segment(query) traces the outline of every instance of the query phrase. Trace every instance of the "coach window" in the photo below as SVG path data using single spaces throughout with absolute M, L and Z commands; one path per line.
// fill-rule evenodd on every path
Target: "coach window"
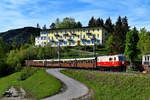
M 112 61 L 112 58 L 109 58 L 109 61 Z

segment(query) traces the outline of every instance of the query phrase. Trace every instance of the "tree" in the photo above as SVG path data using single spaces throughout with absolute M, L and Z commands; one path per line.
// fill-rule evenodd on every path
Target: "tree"
M 140 51 L 139 55 L 140 59 L 142 55 L 145 55 L 150 53 L 150 32 L 149 32 L 144 28 L 143 27 L 140 31 L 139 37 L 138 46 L 137 46 Z
M 126 37 L 126 38 L 125 53 L 127 58 L 130 62 L 130 66 L 134 65 L 133 64 L 134 59 L 137 57 L 138 52 L 137 43 L 139 39 L 138 34 L 139 34 L 136 28 L 134 27 L 131 31 L 127 32 Z
M 103 19 L 98 18 L 96 21 L 96 26 L 99 27 L 104 27 L 104 23 Z
M 55 27 L 58 28 L 59 28 L 60 23 L 61 23 L 58 17 L 55 22 Z
M 56 27 L 55 23 L 53 23 L 50 25 L 50 29 L 55 29 Z
M 114 30 L 114 25 L 113 25 L 111 20 L 110 17 L 106 19 L 105 24 L 106 25 L 104 25 L 108 33 L 109 34 L 113 34 Z
M 82 26 L 81 22 L 80 21 L 76 23 L 76 28 L 81 28 Z
M 7 67 L 5 62 L 6 58 L 6 55 L 7 51 L 6 46 L 3 42 L 2 38 L 0 38 L 0 76 L 6 75 L 7 73 Z
M 108 37 L 108 41 L 107 39 L 105 46 L 109 54 L 114 54 L 115 52 L 115 42 L 113 40 L 113 35 L 111 35 Z
M 44 30 L 48 29 L 46 27 L 46 24 L 45 24 L 42 29 Z
M 116 52 L 120 53 L 124 53 L 125 47 L 126 38 L 126 34 L 129 30 L 128 21 L 127 23 L 127 19 L 125 16 L 123 19 L 119 16 L 114 28 L 114 40 L 116 43 L 116 48 L 117 46 Z
M 37 24 L 37 28 L 41 29 L 40 28 L 40 26 L 38 22 Z
M 95 27 L 96 25 L 96 21 L 93 16 L 89 21 L 88 26 L 91 27 Z
M 44 59 L 45 53 L 45 52 L 43 47 L 40 47 L 38 51 L 38 53 L 37 58 L 40 59 Z
M 63 19 L 63 21 L 59 24 L 58 28 L 75 28 L 76 27 L 76 23 L 74 18 L 71 18 L 67 17 Z
M 6 52 L 6 48 L 4 43 L 3 42 L 2 38 L 0 38 L 0 59 L 5 57 Z

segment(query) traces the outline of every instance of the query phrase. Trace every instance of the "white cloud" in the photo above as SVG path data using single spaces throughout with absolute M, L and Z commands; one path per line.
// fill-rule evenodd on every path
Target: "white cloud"
M 90 18 L 93 16 L 97 18 L 100 17 L 104 19 L 111 17 L 113 21 L 114 22 L 115 22 L 118 16 L 127 16 L 129 20 L 129 23 L 131 26 L 146 27 L 150 24 L 149 18 L 150 14 L 149 9 L 150 8 L 149 3 L 148 5 L 149 0 L 102 0 L 69 0 L 71 1 L 63 0 L 2 0 L 0 3 L 0 12 L 3 12 L 0 16 L 0 31 L 5 31 L 9 29 L 27 26 L 32 26 L 36 24 L 36 23 L 40 23 L 42 25 L 47 24 L 48 27 L 52 21 L 53 23 L 57 17 L 61 19 L 65 17 L 72 17 L 76 19 L 78 21 L 82 21 L 83 25 L 87 25 Z M 82 7 L 82 6 L 83 5 L 72 8 L 71 6 L 75 6 L 77 1 L 82 4 L 87 6 Z M 47 3 L 42 3 L 45 2 Z

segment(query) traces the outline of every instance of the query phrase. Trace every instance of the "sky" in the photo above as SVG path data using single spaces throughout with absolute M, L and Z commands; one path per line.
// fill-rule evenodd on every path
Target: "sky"
M 83 26 L 87 26 L 88 24 L 89 19 L 93 16 L 96 18 L 102 18 L 105 20 L 109 17 L 111 18 L 113 23 L 115 23 L 119 15 L 120 16 L 122 17 L 127 16 L 129 24 L 132 27 L 136 26 L 139 29 L 144 27 L 148 30 L 150 30 L 150 0 L 1 0 L 0 5 L 0 32 L 3 32 L 12 29 L 23 28 L 21 27 L 31 26 L 36 27 L 37 23 L 39 23 L 41 27 L 45 24 L 46 24 L 48 28 L 53 21 L 54 23 L 57 17 L 61 20 L 66 17 L 70 17 L 75 18 L 76 21 L 80 21 L 83 25 Z

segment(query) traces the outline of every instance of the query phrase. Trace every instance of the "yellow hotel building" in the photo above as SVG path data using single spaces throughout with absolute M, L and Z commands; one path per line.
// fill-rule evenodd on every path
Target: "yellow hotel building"
M 83 27 L 81 28 L 67 28 L 61 29 L 63 28 L 55 29 L 50 29 L 43 31 L 40 32 L 40 37 L 35 39 L 35 45 L 39 45 L 44 46 L 48 44 L 54 46 L 58 46 L 60 43 L 60 46 L 79 46 L 88 45 L 88 46 L 96 44 L 104 44 L 105 36 L 105 32 L 103 28 L 99 27 Z

